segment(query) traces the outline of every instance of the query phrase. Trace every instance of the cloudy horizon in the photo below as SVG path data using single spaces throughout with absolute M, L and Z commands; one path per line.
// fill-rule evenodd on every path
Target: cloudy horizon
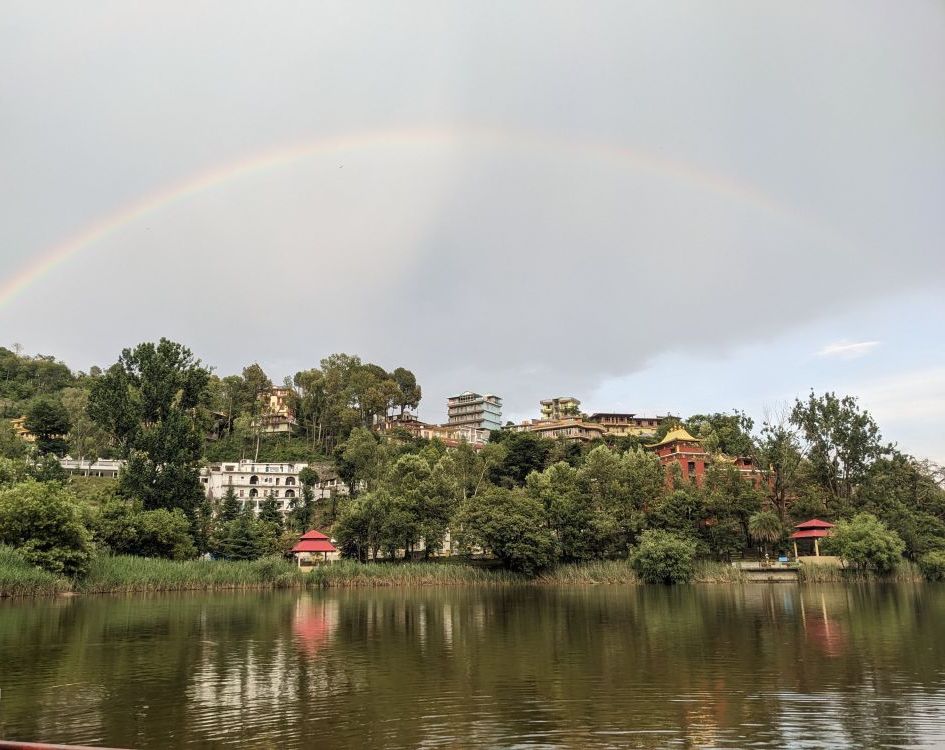
M 945 211 L 945 9 L 935 3 L 835 2 L 806 7 L 750 3 L 521 3 L 499 7 L 465 3 L 278 3 L 250 5 L 13 2 L 0 29 L 1 80 L 0 345 L 56 355 L 75 368 L 110 365 L 123 347 L 165 336 L 182 342 L 224 375 L 257 360 L 276 381 L 341 350 L 385 366 L 414 369 L 424 390 L 421 417 L 442 420 L 445 396 L 468 389 L 500 394 L 510 419 L 536 417 L 539 398 L 576 395 L 588 410 L 689 413 L 744 409 L 755 417 L 812 390 L 855 394 L 877 417 L 885 437 L 918 456 L 945 462 L 945 353 L 941 344 L 945 312 Z

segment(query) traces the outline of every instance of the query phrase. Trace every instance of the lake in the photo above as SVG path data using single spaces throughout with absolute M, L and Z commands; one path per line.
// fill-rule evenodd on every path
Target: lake
M 0 601 L 0 738 L 143 748 L 224 747 L 281 748 L 452 748 L 475 747 L 556 748 L 818 748 L 945 747 L 945 586 L 900 585 L 762 586 L 444 588 L 292 592 L 104 596 Z

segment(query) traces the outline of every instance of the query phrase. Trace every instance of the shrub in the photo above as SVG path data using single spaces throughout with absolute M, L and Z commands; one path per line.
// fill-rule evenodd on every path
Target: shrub
M 631 557 L 631 564 L 641 579 L 647 583 L 662 583 L 666 584 L 685 583 L 691 581 L 695 572 L 694 563 L 696 548 L 695 542 L 666 531 L 658 530 L 648 530 L 641 535 L 637 546 Z
M 116 498 L 109 501 L 104 505 L 95 521 L 94 528 L 96 539 L 116 554 L 125 554 L 172 559 L 185 559 L 195 556 L 196 550 L 189 532 L 190 523 L 181 509 L 171 511 L 164 509 L 144 511 L 139 504 L 132 504 Z
M 901 559 L 905 546 L 898 534 L 890 530 L 874 515 L 867 513 L 859 513 L 851 519 L 839 521 L 835 527 L 827 545 L 828 550 L 833 551 L 843 559 L 846 564 L 856 569 L 864 570 L 871 569 L 883 574 L 893 571 Z
M 918 562 L 920 569 L 927 580 L 932 581 L 941 581 L 945 580 L 945 549 L 940 549 L 931 551 L 919 558 Z
M 15 547 L 27 561 L 55 574 L 74 576 L 83 574 L 89 565 L 91 547 L 89 532 L 82 522 L 80 510 L 72 493 L 58 484 L 44 484 L 31 479 L 0 491 L 0 543 Z

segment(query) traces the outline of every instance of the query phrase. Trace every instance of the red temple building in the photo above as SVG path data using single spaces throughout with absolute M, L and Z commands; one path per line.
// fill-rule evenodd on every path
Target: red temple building
M 672 475 L 671 468 L 674 463 L 678 463 L 683 477 L 701 487 L 710 455 L 703 449 L 701 442 L 682 427 L 678 427 L 669 431 L 661 441 L 647 447 L 655 452 L 661 463 L 666 469 L 666 480 L 668 485 L 672 485 Z
M 759 490 L 765 481 L 750 457 L 732 457 L 720 454 L 710 455 L 703 447 L 701 441 L 693 436 L 681 426 L 669 431 L 660 442 L 646 447 L 656 453 L 666 470 L 666 484 L 671 487 L 672 483 L 672 465 L 678 464 L 683 478 L 701 488 L 707 468 L 714 462 L 728 463 L 738 470 L 744 478 L 752 482 Z

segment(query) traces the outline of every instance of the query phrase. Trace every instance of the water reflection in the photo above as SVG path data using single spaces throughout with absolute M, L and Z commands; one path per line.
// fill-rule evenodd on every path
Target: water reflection
M 945 589 L 919 586 L 632 587 L 452 589 L 83 598 L 0 603 L 0 737 L 139 747 L 309 747 L 315 739 L 336 746 L 429 747 L 876 747 L 935 746 L 945 743 L 945 647 L 941 642 Z

